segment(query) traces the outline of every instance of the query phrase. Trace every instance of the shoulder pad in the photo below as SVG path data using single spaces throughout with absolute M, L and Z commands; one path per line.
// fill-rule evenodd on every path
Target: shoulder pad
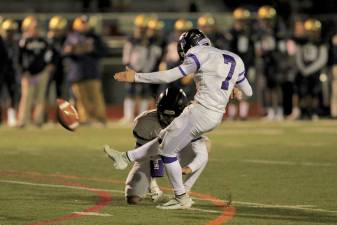
M 143 144 L 157 137 L 162 128 L 161 127 L 158 120 L 156 110 L 150 110 L 152 111 L 147 111 L 142 114 L 135 119 L 135 125 L 133 131 L 134 137 L 137 138 L 137 142 Z

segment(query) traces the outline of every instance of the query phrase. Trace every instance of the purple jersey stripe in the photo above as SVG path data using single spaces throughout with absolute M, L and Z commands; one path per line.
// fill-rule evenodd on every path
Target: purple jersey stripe
M 238 84 L 242 82 L 247 78 L 245 77 L 242 78 L 242 79 L 236 82 L 236 84 Z
M 178 68 L 183 75 L 186 76 L 187 75 L 181 67 L 182 66 L 178 66 Z
M 245 71 L 244 71 L 240 73 L 239 73 L 238 77 L 240 78 L 240 77 L 245 75 Z
M 164 163 L 167 164 L 177 161 L 177 157 L 169 157 L 161 155 L 161 158 Z
M 188 56 L 187 54 L 187 57 L 191 57 L 195 62 L 197 67 L 197 71 L 196 69 L 197 72 L 200 68 L 200 63 L 197 57 L 193 54 L 189 54 Z

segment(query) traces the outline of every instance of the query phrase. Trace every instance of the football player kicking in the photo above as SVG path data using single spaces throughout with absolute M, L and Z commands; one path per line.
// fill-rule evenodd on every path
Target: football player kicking
M 136 118 L 133 133 L 136 140 L 137 147 L 141 146 L 154 139 L 159 135 L 160 131 L 169 125 L 173 119 L 180 115 L 186 106 L 188 101 L 183 90 L 173 87 L 166 89 L 159 97 L 156 110 L 150 110 L 145 112 Z M 152 147 L 147 156 L 143 159 L 135 162 L 127 177 L 125 190 L 126 200 L 128 204 L 138 204 L 148 193 L 154 203 L 162 197 L 163 193 L 158 186 L 155 178 L 164 176 L 163 163 L 158 154 L 158 144 Z M 184 185 L 187 192 L 189 192 L 202 172 L 206 165 L 208 160 L 208 151 L 210 148 L 210 143 L 207 137 L 201 136 L 203 137 L 192 140 L 191 143 L 181 150 L 178 155 L 179 161 L 182 167 L 182 173 L 186 175 L 185 178 Z
M 197 92 L 194 98 L 194 102 L 185 108 L 181 115 L 174 119 L 170 125 L 161 131 L 157 138 L 135 149 L 122 153 L 105 146 L 104 150 L 109 157 L 114 161 L 113 166 L 117 169 L 124 169 L 133 161 L 142 159 L 152 147 L 159 143 L 159 152 L 164 164 L 167 175 L 174 191 L 175 197 L 166 203 L 158 207 L 164 209 L 179 209 L 190 208 L 192 204 L 192 200 L 186 192 L 182 178 L 182 170 L 177 157 L 177 153 L 181 151 L 184 147 L 203 134 L 216 128 L 221 122 L 227 104 L 234 88 L 236 85 L 247 96 L 252 96 L 252 89 L 245 76 L 245 69 L 244 64 L 240 57 L 231 52 L 212 47 L 209 39 L 202 32 L 197 29 L 192 29 L 182 34 L 178 43 L 178 52 L 182 60 L 184 60 L 182 64 L 172 69 L 164 71 L 148 73 L 137 73 L 132 70 L 128 70 L 121 72 L 115 74 L 114 78 L 119 81 L 128 82 L 161 83 L 168 83 L 183 77 L 189 74 L 194 74 L 194 80 L 196 84 Z

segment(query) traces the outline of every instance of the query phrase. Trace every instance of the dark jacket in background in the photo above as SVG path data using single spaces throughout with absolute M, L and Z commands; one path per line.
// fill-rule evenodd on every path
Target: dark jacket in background
M 90 32 L 82 34 L 78 32 L 73 32 L 68 35 L 65 42 L 65 46 L 75 46 L 79 44 L 84 43 L 88 41 L 93 41 L 93 50 L 90 52 L 82 54 L 76 54 L 72 53 L 64 55 L 67 57 L 66 64 L 67 79 L 71 82 L 78 82 L 83 80 L 94 79 L 100 79 L 101 77 L 99 70 L 99 60 L 107 54 L 107 49 L 105 44 L 101 38 L 97 34 Z
M 0 57 L 1 61 L 0 66 L 0 87 L 2 84 L 2 80 L 4 76 L 4 74 L 5 66 L 8 61 L 8 54 L 3 40 L 1 36 L 0 37 Z
M 28 72 L 32 75 L 36 75 L 44 70 L 47 65 L 51 62 L 52 58 L 52 51 L 49 46 L 47 41 L 42 37 L 31 37 L 27 38 L 22 38 L 19 43 L 20 48 L 19 59 L 19 63 L 23 72 Z
M 63 59 L 64 58 L 63 53 L 63 46 L 66 38 L 63 34 L 62 36 L 58 37 L 49 38 L 48 41 L 50 46 L 51 46 L 53 53 L 52 61 L 50 62 L 54 65 L 54 69 L 51 75 L 50 81 L 49 82 L 49 86 L 52 81 L 55 81 L 56 89 L 56 95 L 59 99 L 60 98 L 64 97 L 63 88 L 62 84 L 63 85 L 65 78 L 64 66 Z
M 249 68 L 256 66 L 255 65 L 255 51 L 254 42 L 252 38 L 252 34 L 249 32 L 235 30 L 234 28 L 229 31 L 229 51 L 231 51 L 239 55 L 242 59 L 245 65 L 246 69 L 247 72 Z

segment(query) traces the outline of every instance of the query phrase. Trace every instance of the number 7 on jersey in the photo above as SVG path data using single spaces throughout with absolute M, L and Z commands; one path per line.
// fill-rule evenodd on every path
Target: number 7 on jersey
M 235 68 L 236 64 L 236 63 L 235 59 L 231 56 L 226 54 L 223 54 L 224 59 L 224 63 L 230 65 L 230 68 L 227 76 L 226 79 L 222 82 L 221 89 L 226 90 L 228 90 L 229 85 L 229 81 L 230 81 L 234 73 Z

